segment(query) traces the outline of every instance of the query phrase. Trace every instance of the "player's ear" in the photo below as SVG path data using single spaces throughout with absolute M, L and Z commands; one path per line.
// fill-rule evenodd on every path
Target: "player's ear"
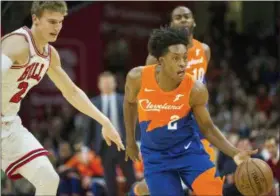
M 32 21 L 35 26 L 37 26 L 39 21 L 38 17 L 34 14 L 32 16 Z
M 159 64 L 162 65 L 163 65 L 164 59 L 163 57 L 159 57 L 158 60 Z

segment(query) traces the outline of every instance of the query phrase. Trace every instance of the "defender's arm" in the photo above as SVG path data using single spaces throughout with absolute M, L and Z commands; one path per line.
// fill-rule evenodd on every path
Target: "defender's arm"
M 85 93 L 73 83 L 73 82 L 62 68 L 59 56 L 56 50 L 52 46 L 52 60 L 50 68 L 49 67 L 48 75 L 62 93 L 68 102 L 81 112 L 85 114 L 99 122 L 103 127 L 102 132 L 103 136 L 106 141 L 108 145 L 111 145 L 111 140 L 115 142 L 119 149 L 124 149 L 121 139 L 118 133 L 114 128 L 108 118 L 93 105 Z

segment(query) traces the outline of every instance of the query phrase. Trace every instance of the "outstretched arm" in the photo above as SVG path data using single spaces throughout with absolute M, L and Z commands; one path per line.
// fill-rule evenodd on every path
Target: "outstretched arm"
M 250 155 L 255 153 L 257 151 L 250 151 L 242 152 L 238 149 L 233 146 L 224 136 L 216 125 L 214 124 L 206 107 L 206 105 L 208 101 L 208 92 L 205 86 L 200 82 L 196 81 L 192 90 L 190 97 L 190 104 L 192 108 L 195 118 L 197 121 L 200 128 L 200 129 L 208 141 L 215 146 L 225 154 L 233 158 L 237 164 L 241 163 L 244 160 L 250 156 Z
M 119 148 L 124 149 L 124 147 L 122 143 L 119 135 L 107 117 L 96 108 L 91 102 L 85 93 L 78 87 L 73 82 L 62 68 L 59 56 L 56 50 L 52 47 L 52 61 L 48 73 L 48 75 L 62 93 L 68 102 L 81 112 L 85 114 L 99 122 L 103 127 L 102 132 L 103 136 L 109 146 L 110 145 L 112 140 Z
M 133 160 L 137 160 L 138 158 L 137 150 L 137 146 L 135 138 L 135 131 L 137 119 L 137 96 L 139 92 L 141 85 L 141 77 L 142 67 L 138 67 L 134 68 L 127 74 L 125 88 L 125 92 L 123 109 L 124 113 L 124 119 L 126 131 L 126 135 L 127 155 Z M 127 156 L 126 159 L 127 161 Z

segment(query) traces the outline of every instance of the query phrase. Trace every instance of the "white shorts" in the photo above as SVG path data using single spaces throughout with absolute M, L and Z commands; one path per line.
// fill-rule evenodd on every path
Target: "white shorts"
M 48 155 L 48 151 L 43 148 L 43 147 L 33 135 L 23 126 L 19 117 L 11 122 L 5 123 L 1 122 L 1 159 L 2 163 L 1 168 L 6 174 L 10 178 L 16 180 L 23 177 L 18 173 L 18 169 L 31 161 L 37 157 L 44 156 Z

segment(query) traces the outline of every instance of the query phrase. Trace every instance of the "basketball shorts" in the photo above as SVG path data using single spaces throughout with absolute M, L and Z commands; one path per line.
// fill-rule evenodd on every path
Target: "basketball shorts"
M 18 168 L 20 168 L 34 159 L 38 157 L 48 155 L 48 151 L 44 149 L 37 139 L 23 126 L 20 118 L 16 116 L 16 119 L 12 121 L 8 122 L 2 122 L 1 125 L 1 168 L 6 174 L 9 178 L 15 180 L 23 177 L 18 173 Z
M 201 143 L 202 143 L 206 152 L 210 157 L 210 160 L 214 163 L 215 163 L 216 157 L 215 149 L 212 147 L 209 141 L 205 139 L 201 139 Z
M 181 183 L 181 179 L 186 186 L 196 195 L 200 196 L 222 196 L 223 182 L 216 170 L 216 169 L 213 163 L 209 158 L 210 157 L 206 154 L 189 154 L 181 158 L 173 160 L 169 160 L 167 164 L 172 166 L 181 165 L 175 168 L 170 167 L 167 169 L 160 171 L 145 171 L 145 177 L 151 196 L 159 196 L 157 195 L 166 196 L 184 196 L 184 191 Z

